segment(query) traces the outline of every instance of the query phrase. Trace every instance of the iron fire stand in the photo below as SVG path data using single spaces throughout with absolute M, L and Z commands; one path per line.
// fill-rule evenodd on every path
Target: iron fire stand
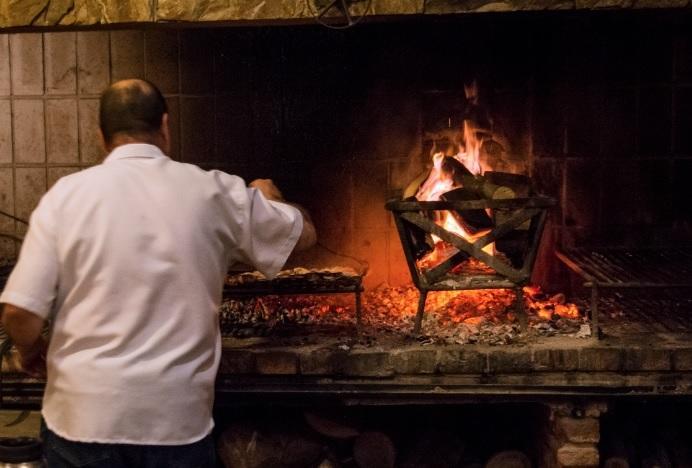
M 495 200 L 435 201 L 430 202 L 391 200 L 384 205 L 393 214 L 413 282 L 420 294 L 413 332 L 420 334 L 427 296 L 430 291 L 470 290 L 479 289 L 513 289 L 516 294 L 515 307 L 522 331 L 527 329 L 527 319 L 523 298 L 523 286 L 529 283 L 546 218 L 547 210 L 555 204 L 555 200 L 547 197 L 537 197 Z M 434 222 L 434 212 L 447 211 L 462 214 L 468 210 L 481 210 L 492 209 L 495 226 L 473 242 L 443 228 Z M 453 246 L 457 251 L 433 267 L 425 269 L 420 268 L 418 262 L 428 251 L 420 245 L 429 243 L 430 235 L 434 235 Z M 452 271 L 469 257 L 473 257 L 492 269 L 494 274 L 471 274 L 457 273 Z M 483 247 L 495 242 L 500 244 L 504 241 L 513 248 L 513 260 L 509 262 L 483 251 Z

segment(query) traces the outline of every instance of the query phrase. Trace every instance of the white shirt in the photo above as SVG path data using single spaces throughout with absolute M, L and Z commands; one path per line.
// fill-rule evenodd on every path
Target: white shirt
M 55 313 L 47 359 L 48 377 L 42 410 L 48 428 L 66 439 L 89 442 L 175 445 L 195 442 L 211 432 L 214 384 L 221 352 L 217 313 L 228 265 L 238 260 L 253 265 L 270 278 L 279 271 L 298 240 L 303 226 L 301 214 L 289 205 L 267 201 L 258 190 L 247 187 L 241 178 L 172 161 L 153 145 L 133 144 L 117 147 L 102 164 L 61 179 L 41 200 L 33 214 L 20 256 L 0 301 L 22 307 L 46 319 Z

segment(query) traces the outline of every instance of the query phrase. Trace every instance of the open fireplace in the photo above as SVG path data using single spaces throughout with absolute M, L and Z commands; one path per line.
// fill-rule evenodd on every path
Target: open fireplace
M 319 246 L 290 260 L 279 277 L 271 281 L 241 267 L 230 271 L 220 316 L 224 350 L 217 388 L 219 432 L 230 430 L 230 450 L 262 437 L 264 454 L 291 446 L 321 466 L 435 466 L 421 454 L 439 451 L 454 466 L 484 466 L 497 454 L 517 466 L 596 466 L 606 460 L 668 460 L 672 466 L 687 466 L 690 426 L 671 407 L 689 415 L 692 390 L 692 249 L 692 188 L 692 14 L 687 9 L 530 11 L 459 14 L 460 2 L 432 2 L 439 14 L 386 15 L 375 0 L 369 14 L 343 30 L 324 26 L 308 15 L 278 20 L 123 24 L 94 27 L 23 25 L 0 33 L 0 211 L 0 246 L 8 265 L 16 257 L 28 216 L 42 194 L 60 177 L 101 161 L 95 129 L 99 93 L 111 81 L 127 77 L 145 77 L 160 86 L 171 110 L 172 158 L 252 178 L 273 178 L 287 199 L 302 204 L 310 211 L 318 231 Z M 1 383 L 0 401 L 5 408 L 37 408 L 43 384 L 6 373 Z M 642 425 L 665 428 L 660 438 L 649 431 L 620 430 L 635 418 Z M 394 448 L 368 465 L 372 444 Z M 425 427 L 418 439 L 405 426 Z

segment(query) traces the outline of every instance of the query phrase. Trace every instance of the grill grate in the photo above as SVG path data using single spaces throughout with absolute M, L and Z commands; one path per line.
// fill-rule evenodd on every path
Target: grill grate
M 632 328 L 639 332 L 692 332 L 692 326 L 688 325 L 692 304 L 692 297 L 684 289 L 692 289 L 692 247 L 647 249 L 609 248 L 586 249 L 582 248 L 555 252 L 557 257 L 568 267 L 584 280 L 584 286 L 591 289 L 591 316 L 594 327 L 599 328 L 599 310 L 607 311 L 600 318 L 604 320 L 603 325 L 620 331 Z M 605 298 L 600 296 L 605 289 L 614 292 L 613 297 Z M 614 319 L 612 311 L 621 311 L 622 317 Z M 628 320 L 629 316 L 636 320 Z

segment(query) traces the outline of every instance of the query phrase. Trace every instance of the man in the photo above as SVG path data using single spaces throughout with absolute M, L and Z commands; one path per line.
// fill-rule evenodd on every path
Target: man
M 314 228 L 296 207 L 280 202 L 281 192 L 268 180 L 256 180 L 248 188 L 240 178 L 217 171 L 204 171 L 196 166 L 175 162 L 166 156 L 170 141 L 165 100 L 153 84 L 140 80 L 125 80 L 114 84 L 101 96 L 100 127 L 104 145 L 109 154 L 102 164 L 63 178 L 44 196 L 34 211 L 18 262 L 0 299 L 5 304 L 2 320 L 28 374 L 39 376 L 48 369 L 42 413 L 45 421 L 44 442 L 48 466 L 167 467 L 214 466 L 214 447 L 211 439 L 214 381 L 220 359 L 220 338 L 217 313 L 227 266 L 238 261 L 253 265 L 270 278 L 280 270 L 291 251 L 315 243 Z M 40 335 L 45 320 L 51 318 L 52 329 L 49 345 Z

